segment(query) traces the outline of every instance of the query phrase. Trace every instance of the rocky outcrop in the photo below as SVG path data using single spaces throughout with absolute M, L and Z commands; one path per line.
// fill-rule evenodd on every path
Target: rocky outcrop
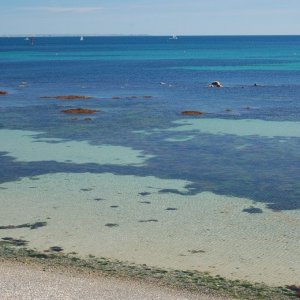
M 91 99 L 93 98 L 89 96 L 75 95 L 64 95 L 62 96 L 44 96 L 39 98 L 43 98 L 45 99 L 49 98 L 65 100 L 78 100 Z
M 209 87 L 216 88 L 221 88 L 224 86 L 218 81 L 213 81 L 209 86 Z
M 8 93 L 6 91 L 0 90 L 0 95 L 6 95 Z
M 70 109 L 66 109 L 61 111 L 67 114 L 93 114 L 97 112 L 100 112 L 100 110 L 87 109 L 81 108 L 74 108 Z
M 182 115 L 191 116 L 197 116 L 205 114 L 204 112 L 198 111 L 185 111 L 181 112 Z

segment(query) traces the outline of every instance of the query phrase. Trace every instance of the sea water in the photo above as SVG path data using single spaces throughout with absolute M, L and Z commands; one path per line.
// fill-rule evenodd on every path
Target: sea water
M 163 267 L 206 271 L 232 278 L 242 278 L 276 285 L 297 283 L 300 267 L 300 115 L 300 36 L 277 36 L 242 37 L 180 37 L 176 41 L 165 37 L 86 37 L 83 42 L 77 37 L 36 37 L 34 45 L 22 38 L 0 38 L 0 89 L 9 92 L 0 98 L 0 227 L 40 222 L 45 225 L 36 229 L 24 228 L 0 229 L 0 238 L 10 237 L 25 240 L 27 247 L 43 251 L 59 245 L 65 253 L 76 252 L 80 256 L 94 255 Z M 69 115 L 62 111 L 70 108 L 88 108 L 100 111 L 90 115 Z M 81 95 L 93 97 L 89 99 L 66 100 L 42 97 L 59 95 Z M 207 88 L 213 80 L 222 81 L 224 89 Z M 183 116 L 181 111 L 202 111 L 201 116 Z

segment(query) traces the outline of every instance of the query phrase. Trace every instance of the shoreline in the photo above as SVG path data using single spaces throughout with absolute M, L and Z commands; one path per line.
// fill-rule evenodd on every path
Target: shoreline
M 79 258 L 71 254 L 55 253 L 46 254 L 25 248 L 17 248 L 2 243 L 0 246 L 0 267 L 8 266 L 12 271 L 21 267 L 23 271 L 32 274 L 32 270 L 37 267 L 41 271 L 50 271 L 56 274 L 64 274 L 64 280 L 71 283 L 74 276 L 78 276 L 82 278 L 90 277 L 94 279 L 98 278 L 125 281 L 131 284 L 137 284 L 141 287 L 151 287 L 162 293 L 169 292 L 175 293 L 177 296 L 181 295 L 185 299 L 210 299 L 272 299 L 296 299 L 296 293 L 285 287 L 270 287 L 264 284 L 251 283 L 243 280 L 231 280 L 218 276 L 212 276 L 207 273 L 203 273 L 196 271 L 188 271 L 156 268 L 145 265 L 130 264 L 126 262 L 104 258 L 91 257 L 87 259 Z M 7 277 L 9 273 L 5 273 Z

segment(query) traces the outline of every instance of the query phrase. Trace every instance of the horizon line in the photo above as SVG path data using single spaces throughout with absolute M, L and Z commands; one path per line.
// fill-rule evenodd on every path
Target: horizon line
M 89 37 L 166 37 L 174 35 L 175 34 L 119 34 L 86 34 L 82 33 L 60 34 L 55 34 L 57 33 L 49 34 L 37 34 L 31 33 L 25 34 L 21 33 L 23 34 L 0 34 L 0 37 L 55 37 L 78 37 L 82 36 Z M 179 34 L 175 36 L 182 37 L 211 37 L 232 36 L 230 37 L 237 36 L 300 36 L 300 34 L 195 34 Z

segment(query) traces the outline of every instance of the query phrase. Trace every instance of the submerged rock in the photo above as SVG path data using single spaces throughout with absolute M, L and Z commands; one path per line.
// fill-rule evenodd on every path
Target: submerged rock
M 216 88 L 221 88 L 224 86 L 218 81 L 213 81 L 209 86 L 209 87 Z
M 205 112 L 198 111 L 184 111 L 180 113 L 183 115 L 190 115 L 188 116 L 203 115 L 204 113 Z
M 8 245 L 17 246 L 26 246 L 28 243 L 28 241 L 20 239 L 16 239 L 11 237 L 5 237 L 1 239 L 6 242 Z
M 5 230 L 10 229 L 18 229 L 22 228 L 37 229 L 41 227 L 43 227 L 47 225 L 47 222 L 38 222 L 34 223 L 29 223 L 17 225 L 12 225 L 0 226 L 0 230 L 7 229 Z
M 154 222 L 158 222 L 158 220 L 156 219 L 150 219 L 146 220 L 140 220 L 137 222 L 143 223 Z
M 251 207 L 243 209 L 243 212 L 246 212 L 250 214 L 258 214 L 263 213 L 263 210 L 259 208 L 251 206 Z
M 72 108 L 74 109 L 70 109 L 62 110 L 62 112 L 69 114 L 92 114 L 98 112 L 100 112 L 100 110 L 87 109 L 79 108 Z
M 119 225 L 115 223 L 108 223 L 104 225 L 107 227 L 118 227 Z
M 59 246 L 52 246 L 52 248 L 51 246 L 49 250 L 55 252 L 60 252 L 64 250 Z

